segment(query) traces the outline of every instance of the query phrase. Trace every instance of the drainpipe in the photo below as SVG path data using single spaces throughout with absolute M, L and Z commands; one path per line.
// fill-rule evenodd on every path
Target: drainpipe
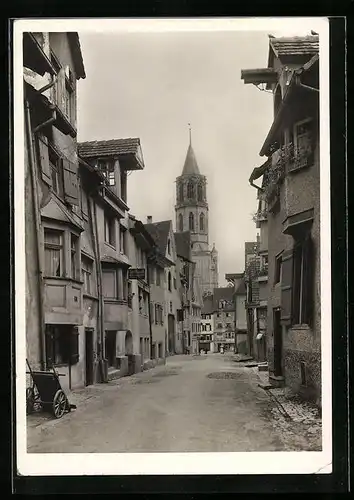
M 37 249 L 36 255 L 37 259 L 38 279 L 39 313 L 40 341 L 40 364 L 42 370 L 46 370 L 46 358 L 45 335 L 44 299 L 44 289 L 41 256 L 41 250 L 40 233 L 41 229 L 40 216 L 40 208 L 39 206 L 37 189 L 38 183 L 36 176 L 34 153 L 33 138 L 31 128 L 30 106 L 27 100 L 25 102 L 25 116 L 27 139 L 31 177 L 31 187 L 33 199 L 33 204 L 35 220 L 36 243 Z
M 238 353 L 237 336 L 237 296 L 236 294 L 234 295 L 235 299 L 235 305 L 234 309 L 235 313 L 235 347 L 234 351 L 236 355 Z M 236 286 L 235 287 L 236 289 Z
M 299 76 L 297 76 L 296 80 L 296 84 L 301 87 L 305 88 L 305 89 L 313 91 L 318 93 L 320 92 L 319 89 L 316 88 L 305 84 L 301 82 L 301 77 Z
M 50 118 L 33 129 L 33 133 L 35 133 L 37 132 L 46 126 L 51 125 L 56 119 L 56 114 L 55 110 L 52 110 L 53 114 L 51 118 Z
M 147 282 L 149 291 L 148 296 L 148 310 L 149 324 L 150 344 L 150 358 L 152 361 L 153 356 L 152 355 L 153 342 L 152 329 L 151 314 L 151 310 L 150 283 L 149 263 L 147 261 L 147 267 L 146 265 L 147 271 Z
M 33 133 L 35 133 L 46 126 L 51 125 L 56 119 L 56 113 L 53 105 L 52 112 L 53 113 L 52 117 L 47 120 L 33 129 Z M 39 89 L 37 92 L 41 94 L 52 87 L 53 87 L 57 80 L 56 74 L 50 83 Z
M 97 283 L 99 303 L 100 332 L 101 347 L 100 352 L 100 356 L 99 363 L 101 371 L 101 379 L 103 382 L 107 382 L 104 369 L 104 303 L 102 285 L 102 270 L 100 257 L 99 240 L 98 233 L 97 218 L 96 203 L 93 203 L 93 215 L 91 215 L 93 221 L 94 231 L 94 239 L 96 251 L 96 263 Z M 91 214 L 92 207 L 90 198 L 88 200 L 90 204 Z

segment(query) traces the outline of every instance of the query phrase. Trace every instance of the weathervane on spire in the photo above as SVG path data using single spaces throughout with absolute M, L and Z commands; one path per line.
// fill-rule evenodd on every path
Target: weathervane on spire
M 189 134 L 190 146 L 191 144 L 191 125 L 192 124 L 188 123 L 189 129 Z

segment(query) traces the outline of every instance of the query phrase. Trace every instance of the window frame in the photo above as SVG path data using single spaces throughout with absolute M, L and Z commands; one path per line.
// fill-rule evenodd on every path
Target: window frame
M 104 242 L 114 248 L 116 248 L 116 220 L 115 216 L 107 211 L 105 211 L 104 214 Z
M 282 277 L 282 259 L 283 251 L 282 251 L 276 255 L 275 258 L 274 278 L 274 285 L 279 285 L 277 284 L 281 283 Z
M 61 278 L 66 277 L 66 271 L 65 248 L 65 231 L 48 227 L 44 227 L 43 230 L 44 252 L 44 273 L 45 277 L 52 278 Z M 48 273 L 46 258 L 47 254 L 46 251 L 48 250 L 59 251 L 59 274 L 54 274 Z M 46 233 L 56 233 L 59 237 L 59 243 L 55 243 L 46 241 Z M 53 265 L 53 262 L 50 263 Z
M 119 299 L 119 283 L 118 268 L 112 267 L 103 267 L 102 270 L 103 293 L 103 296 L 104 300 L 109 301 L 118 301 Z M 106 274 L 113 274 L 114 294 L 114 296 L 106 295 L 106 290 L 104 276 Z

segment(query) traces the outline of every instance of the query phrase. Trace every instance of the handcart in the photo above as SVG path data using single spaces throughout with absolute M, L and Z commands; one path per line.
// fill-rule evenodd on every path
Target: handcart
M 54 366 L 52 366 L 52 371 L 33 371 L 30 366 L 28 360 L 26 360 L 29 369 L 26 373 L 31 375 L 33 385 L 26 390 L 26 401 L 27 413 L 31 413 L 35 408 L 36 406 L 40 406 L 43 411 L 52 413 L 55 418 L 61 418 L 65 412 L 69 412 L 73 409 L 76 409 L 76 405 L 70 404 L 66 395 L 62 389 L 59 378 L 61 376 L 65 376 L 65 374 L 61 374 L 56 371 Z

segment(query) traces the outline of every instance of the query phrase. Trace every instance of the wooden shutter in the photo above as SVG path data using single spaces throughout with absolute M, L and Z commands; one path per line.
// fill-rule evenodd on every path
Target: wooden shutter
M 79 205 L 78 187 L 77 172 L 77 165 L 64 157 L 62 160 L 63 169 L 64 187 L 64 193 L 65 201 L 72 205 Z
M 57 105 L 64 115 L 66 115 L 66 92 L 65 73 L 65 69 L 61 68 L 58 73 L 57 76 Z
M 52 186 L 51 168 L 49 164 L 49 160 L 48 145 L 44 140 L 43 138 L 39 137 L 38 138 L 38 149 L 39 161 L 41 169 L 42 174 L 42 178 L 48 185 Z
M 293 250 L 288 251 L 284 251 L 282 255 L 281 288 L 281 323 L 285 325 L 290 325 L 292 321 L 292 295 L 293 273 Z
M 315 261 L 314 246 L 313 241 L 310 234 L 306 238 L 304 244 L 303 257 L 304 255 L 304 277 L 303 288 L 304 292 L 303 297 L 303 302 L 302 304 L 304 312 L 304 322 L 310 326 L 314 325 L 313 324 L 314 308 L 314 288 L 315 276 L 314 272 L 315 266 Z

